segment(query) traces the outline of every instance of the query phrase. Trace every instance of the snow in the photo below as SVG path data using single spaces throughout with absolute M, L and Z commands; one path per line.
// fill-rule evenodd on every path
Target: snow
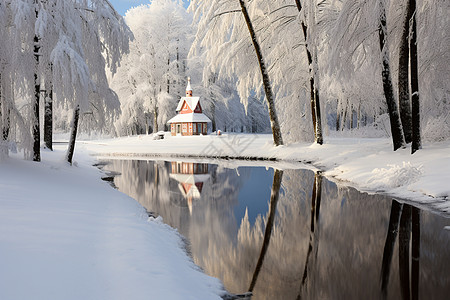
M 172 123 L 189 122 L 204 122 L 211 123 L 211 121 L 207 116 L 202 113 L 186 113 L 184 114 L 178 114 L 167 122 L 168 124 Z
M 12 157 L 0 163 L 0 258 L 0 299 L 147 299 L 151 295 L 152 299 L 218 299 L 223 290 L 221 283 L 199 271 L 183 249 L 182 239 L 175 230 L 166 225 L 159 219 L 148 219 L 145 210 L 133 199 L 119 192 L 100 179 L 101 172 L 91 165 L 95 160 L 84 153 L 77 152 L 77 165 L 72 167 L 63 162 L 64 153 L 61 145 L 57 145 L 55 153 L 42 151 L 42 163 L 35 163 Z
M 201 272 L 187 255 L 180 235 L 160 219 L 148 218 L 144 208 L 131 198 L 114 189 L 100 179 L 103 172 L 92 166 L 98 157 L 133 158 L 184 159 L 215 159 L 228 157 L 278 159 L 273 161 L 221 160 L 225 167 L 254 164 L 266 165 L 275 168 L 307 168 L 323 170 L 325 175 L 341 184 L 351 185 L 368 192 L 381 191 L 449 217 L 450 171 L 450 141 L 423 145 L 423 149 L 411 156 L 409 148 L 393 152 L 390 139 L 327 138 L 325 145 L 303 143 L 274 147 L 271 135 L 231 134 L 185 137 L 173 137 L 167 132 L 163 140 L 153 140 L 152 136 L 138 136 L 78 142 L 75 151 L 75 163 L 72 167 L 63 161 L 65 145 L 56 143 L 54 152 L 42 150 L 42 163 L 24 161 L 20 154 L 15 154 L 0 163 L 0 266 L 0 299 L 147 299 L 150 294 L 153 299 L 219 299 L 225 292 L 220 281 Z

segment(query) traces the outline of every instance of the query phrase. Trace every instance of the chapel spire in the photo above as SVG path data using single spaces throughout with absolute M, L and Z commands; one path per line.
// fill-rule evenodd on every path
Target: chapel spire
M 190 77 L 188 77 L 188 81 L 186 89 L 186 97 L 192 97 L 193 92 L 191 86 L 190 81 Z

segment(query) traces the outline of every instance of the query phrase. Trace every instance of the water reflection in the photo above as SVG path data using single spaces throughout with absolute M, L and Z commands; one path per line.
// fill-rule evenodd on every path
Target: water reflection
M 179 182 L 178 187 L 182 194 L 187 200 L 187 204 L 189 208 L 190 213 L 192 213 L 192 203 L 193 199 L 200 199 L 204 183 L 208 181 L 210 177 L 208 170 L 208 164 L 204 163 L 182 162 L 171 162 L 171 171 L 170 178 L 171 178 Z
M 394 200 L 392 203 L 388 232 L 384 249 L 381 273 L 382 278 L 381 283 L 381 287 L 383 299 L 387 299 L 387 285 L 389 281 L 389 276 L 396 237 L 398 232 L 399 247 L 398 245 L 399 274 L 401 297 L 403 299 L 419 299 L 419 278 L 420 274 L 419 270 L 420 260 L 420 210 L 407 204 L 401 204 Z
M 270 241 L 272 235 L 272 231 L 274 223 L 275 215 L 281 184 L 283 173 L 284 172 L 280 170 L 276 170 L 274 176 L 270 200 L 269 215 L 266 224 L 262 246 L 260 254 L 252 278 L 248 291 L 252 292 L 255 286 L 257 279 L 262 267 L 263 263 Z
M 315 174 L 311 199 L 311 207 L 309 243 L 304 268 L 301 284 L 300 291 L 296 299 L 311 298 L 312 288 L 308 288 L 308 283 L 314 282 L 308 278 L 308 273 L 312 273 L 315 268 L 316 263 L 317 259 L 319 238 L 319 232 L 318 223 L 320 211 L 320 206 L 322 190 L 322 177 L 320 173 L 316 172 Z
M 397 299 L 404 298 L 418 296 L 423 299 L 446 299 L 449 293 L 450 281 L 450 234 L 442 229 L 449 224 L 449 220 L 382 196 L 363 194 L 351 188 L 342 188 L 322 177 L 320 173 L 304 170 L 275 171 L 260 167 L 241 167 L 237 169 L 230 169 L 214 164 L 198 165 L 194 163 L 139 161 L 122 161 L 114 160 L 106 168 L 122 174 L 113 180 L 118 188 L 139 201 L 147 210 L 155 212 L 163 217 L 165 222 L 174 227 L 190 241 L 193 260 L 208 274 L 221 279 L 228 291 L 234 294 L 242 294 L 250 290 L 254 295 L 251 299 Z M 406 272 L 405 266 L 411 267 Z

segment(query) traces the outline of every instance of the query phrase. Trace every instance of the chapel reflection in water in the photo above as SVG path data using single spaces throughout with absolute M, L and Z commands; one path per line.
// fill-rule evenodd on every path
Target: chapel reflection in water
M 307 170 L 283 170 L 278 192 L 273 178 L 276 173 L 272 168 L 254 167 L 227 168 L 222 165 L 178 162 L 128 161 L 111 161 L 108 168 L 122 174 L 113 179 L 117 187 L 137 200 L 148 210 L 161 215 L 166 223 L 175 228 L 189 240 L 193 260 L 208 274 L 221 279 L 229 293 L 240 294 L 252 289 L 254 295 L 252 300 L 267 299 L 378 299 L 383 298 L 394 299 L 407 298 L 407 290 L 421 298 L 446 299 L 450 285 L 450 252 L 450 238 L 443 229 L 448 224 L 448 220 L 426 211 L 420 211 L 420 223 L 414 221 L 415 208 L 411 206 L 411 215 L 405 210 L 404 221 L 401 225 L 398 203 L 387 197 L 362 193 L 350 188 L 340 187 L 314 172 Z M 406 271 L 403 267 L 408 260 L 413 264 L 417 256 L 408 257 L 400 254 L 399 244 L 403 250 L 409 245 L 414 253 L 420 248 L 420 267 L 411 267 L 411 275 L 399 274 Z M 412 239 L 419 237 L 417 243 L 403 239 L 396 247 L 397 233 L 393 237 L 390 229 L 395 228 L 411 233 Z M 273 191 L 279 194 L 278 199 L 270 198 Z M 408 287 L 403 278 L 412 278 Z M 420 224 L 418 234 L 414 224 Z
M 201 194 L 204 184 L 209 181 L 210 176 L 208 172 L 208 164 L 204 163 L 185 162 L 175 161 L 171 163 L 171 171 L 170 178 L 175 180 L 179 182 L 178 187 L 183 196 L 186 198 L 190 213 L 192 214 L 192 210 L 193 200 L 201 198 Z

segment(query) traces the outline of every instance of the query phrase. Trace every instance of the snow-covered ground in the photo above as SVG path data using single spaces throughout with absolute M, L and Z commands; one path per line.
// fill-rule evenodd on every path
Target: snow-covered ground
M 29 299 L 121 299 L 221 299 L 219 295 L 224 292 L 219 280 L 206 275 L 199 270 L 183 250 L 182 238 L 174 230 L 157 219 L 148 219 L 146 212 L 135 200 L 119 192 L 100 179 L 102 174 L 93 164 L 95 159 L 77 150 L 77 165 L 72 167 L 63 162 L 65 146 L 57 145 L 55 152 L 42 152 L 42 163 L 26 162 L 20 157 L 13 157 L 0 163 L 0 299 L 10 300 Z
M 24 161 L 19 153 L 0 163 L 0 299 L 148 299 L 219 299 L 224 290 L 219 281 L 206 275 L 196 268 L 183 249 L 182 237 L 158 219 L 148 219 L 145 211 L 136 201 L 114 189 L 100 179 L 102 173 L 94 166 L 95 156 L 152 158 L 195 157 L 205 156 L 212 158 L 238 157 L 276 159 L 283 162 L 263 162 L 279 168 L 302 167 L 297 161 L 308 163 L 309 167 L 323 170 L 325 174 L 366 191 L 381 191 L 427 206 L 448 216 L 450 211 L 450 142 L 424 144 L 424 148 L 412 156 L 407 149 L 393 152 L 390 139 L 368 139 L 328 138 L 324 145 L 301 143 L 287 146 L 273 147 L 270 135 L 225 134 L 220 136 L 172 137 L 167 134 L 163 140 L 154 140 L 152 136 L 141 136 L 78 142 L 75 151 L 74 166 L 68 166 L 63 160 L 66 145 L 57 143 L 55 152 L 43 151 L 41 163 Z M 230 166 L 247 165 L 249 161 L 226 161 Z

